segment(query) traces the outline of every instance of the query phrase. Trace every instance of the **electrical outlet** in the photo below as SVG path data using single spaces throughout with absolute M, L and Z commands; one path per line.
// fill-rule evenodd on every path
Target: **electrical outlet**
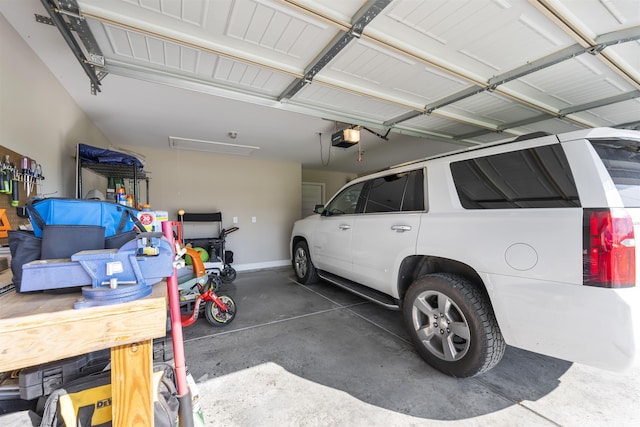
M 256 223 L 256 218 L 254 215 L 251 220 L 252 220 L 252 223 Z
M 236 224 L 238 223 L 238 217 L 234 216 L 233 219 L 233 223 Z

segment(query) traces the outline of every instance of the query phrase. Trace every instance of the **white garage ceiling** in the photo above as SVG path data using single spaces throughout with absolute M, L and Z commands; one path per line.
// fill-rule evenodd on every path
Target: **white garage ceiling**
M 260 148 L 239 150 L 246 155 L 299 161 L 305 166 L 361 172 L 417 157 L 500 140 L 535 131 L 558 132 L 601 126 L 640 129 L 640 0 L 632 0 L 212 0 L 57 0 L 27 1 L 20 11 L 5 0 L 2 11 L 111 141 L 170 148 L 169 137 L 238 144 Z M 84 66 L 98 95 L 91 96 L 87 76 L 70 79 L 61 70 L 73 65 L 77 74 L 81 69 L 58 34 L 56 49 L 67 49 L 64 54 L 51 49 L 51 41 L 27 40 L 36 36 L 51 39 L 51 27 L 35 23 L 34 14 L 48 15 L 46 5 L 79 42 L 79 55 L 89 60 Z M 357 162 L 357 148 L 329 148 L 330 133 L 350 125 L 362 126 L 363 162 Z M 236 140 L 228 137 L 230 130 L 238 133 Z

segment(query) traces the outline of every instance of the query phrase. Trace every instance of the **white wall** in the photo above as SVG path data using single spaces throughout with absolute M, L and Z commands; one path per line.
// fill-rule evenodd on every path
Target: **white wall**
M 177 220 L 177 211 L 183 209 L 187 212 L 199 213 L 221 211 L 224 228 L 238 227 L 240 229 L 227 237 L 227 249 L 234 251 L 234 267 L 239 270 L 263 268 L 290 264 L 289 240 L 293 222 L 299 218 L 301 206 L 301 165 L 296 163 L 259 160 L 248 157 L 226 156 L 187 150 L 157 149 L 135 146 L 126 146 L 119 142 L 118 146 L 140 153 L 146 157 L 146 170 L 150 177 L 149 190 L 151 209 L 169 211 L 169 220 Z M 218 237 L 216 224 L 185 223 L 185 232 L 188 237 Z M 238 221 L 235 225 L 232 217 L 237 217 Z M 252 217 L 256 217 L 256 223 L 252 222 Z
M 0 144 L 14 151 L 32 158 L 42 164 L 45 178 L 43 192 L 48 193 L 57 192 L 56 197 L 75 197 L 75 147 L 78 142 L 90 141 L 99 146 L 107 146 L 108 140 L 88 118 L 49 70 L 0 13 L 0 94 Z

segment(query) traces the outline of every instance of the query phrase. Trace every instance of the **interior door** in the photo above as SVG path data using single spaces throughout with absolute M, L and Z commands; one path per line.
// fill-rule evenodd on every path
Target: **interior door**
M 302 207 L 301 218 L 304 218 L 308 216 L 313 214 L 315 206 L 320 204 L 324 204 L 325 190 L 325 183 L 302 182 Z

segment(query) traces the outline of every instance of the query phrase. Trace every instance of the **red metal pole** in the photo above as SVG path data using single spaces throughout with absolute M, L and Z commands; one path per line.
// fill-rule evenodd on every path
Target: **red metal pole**
M 179 413 L 180 426 L 193 426 L 193 413 L 191 397 L 187 382 L 186 365 L 184 351 L 184 343 L 182 329 L 177 274 L 174 266 L 172 277 L 167 277 L 167 283 L 172 336 L 174 353 L 174 359 L 178 396 L 180 404 Z M 162 221 L 162 232 L 173 248 L 175 248 L 175 243 L 173 233 L 174 222 L 170 221 Z

